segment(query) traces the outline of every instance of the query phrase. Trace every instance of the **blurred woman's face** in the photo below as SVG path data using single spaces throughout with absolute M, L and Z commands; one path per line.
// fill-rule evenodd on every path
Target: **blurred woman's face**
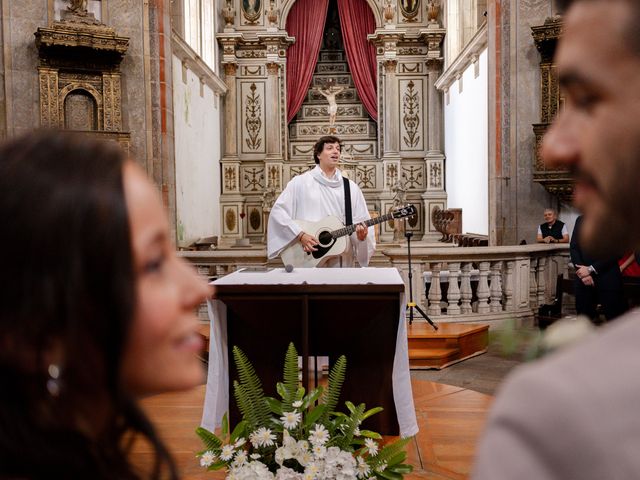
M 130 224 L 137 296 L 134 320 L 125 350 L 122 373 L 125 388 L 138 396 L 193 387 L 204 382 L 204 369 L 197 355 L 203 349 L 203 342 L 197 332 L 198 322 L 195 312 L 196 307 L 210 295 L 210 287 L 184 261 L 177 257 L 170 237 L 168 221 L 157 191 L 140 168 L 131 161 L 124 166 L 124 188 Z

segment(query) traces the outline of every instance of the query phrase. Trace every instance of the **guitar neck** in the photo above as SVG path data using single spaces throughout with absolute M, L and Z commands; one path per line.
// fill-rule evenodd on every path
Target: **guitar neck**
M 389 213 L 375 218 L 369 219 L 359 223 L 359 224 L 363 224 L 368 227 L 390 220 L 394 218 L 393 213 Z M 337 238 L 349 235 L 356 231 L 357 224 L 353 224 L 337 230 L 332 231 L 331 234 L 333 238 Z

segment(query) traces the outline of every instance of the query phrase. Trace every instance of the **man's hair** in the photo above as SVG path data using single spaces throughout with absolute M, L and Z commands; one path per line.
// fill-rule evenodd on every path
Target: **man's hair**
M 549 207 L 550 208 L 545 208 L 544 211 L 545 212 L 549 211 L 553 213 L 553 214 L 557 214 L 557 213 L 556 209 Z
M 330 143 L 328 144 L 338 143 L 342 148 L 342 144 L 339 138 L 335 136 L 323 136 L 315 143 L 313 151 L 315 164 L 319 164 L 319 159 L 318 155 L 323 151 L 325 144 Z
M 625 30 L 625 34 L 626 38 L 629 42 L 631 50 L 640 56 L 640 30 L 638 26 L 640 23 L 640 1 L 636 0 L 555 0 L 560 13 L 564 14 L 575 4 L 589 2 L 603 2 L 609 4 L 614 1 L 626 3 L 631 10 Z

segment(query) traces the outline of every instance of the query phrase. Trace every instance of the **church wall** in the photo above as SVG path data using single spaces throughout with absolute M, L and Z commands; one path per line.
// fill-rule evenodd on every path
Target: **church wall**
M 575 218 L 575 213 L 571 206 L 560 204 L 558 198 L 550 194 L 539 184 L 533 182 L 535 136 L 531 125 L 539 122 L 541 116 L 540 105 L 541 101 L 539 64 L 540 56 L 534 44 L 531 27 L 543 24 L 546 18 L 558 13 L 552 0 L 499 0 L 488 4 L 489 36 L 489 65 L 490 93 L 489 97 L 490 201 L 490 240 L 492 244 L 501 245 L 517 244 L 523 239 L 530 243 L 535 242 L 537 227 L 543 220 L 543 209 L 549 207 L 558 209 L 561 220 Z
M 182 61 L 174 55 L 173 60 L 173 94 L 175 141 L 177 230 L 177 241 L 180 246 L 187 245 L 203 236 L 220 235 L 220 178 L 221 132 L 220 111 L 221 101 L 210 87 L 201 83 L 200 79 L 191 69 L 183 69 Z
M 446 186 L 449 208 L 462 208 L 463 231 L 488 235 L 488 121 L 487 108 L 488 96 L 487 53 L 486 48 L 480 55 L 476 66 L 472 64 L 463 73 L 460 79 L 449 88 L 445 101 L 444 110 L 446 173 Z

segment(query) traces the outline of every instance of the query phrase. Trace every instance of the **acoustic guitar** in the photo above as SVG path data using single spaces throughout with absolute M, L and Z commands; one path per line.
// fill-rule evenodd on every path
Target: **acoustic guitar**
M 329 216 L 317 222 L 312 222 L 300 220 L 295 220 L 303 231 L 314 236 L 318 241 L 317 250 L 312 252 L 305 252 L 300 242 L 296 241 L 282 251 L 280 256 L 285 266 L 290 265 L 297 268 L 302 267 L 308 268 L 320 266 L 330 258 L 341 255 L 345 252 L 348 245 L 346 237 L 356 231 L 356 224 L 345 226 L 340 219 L 334 216 Z M 361 222 L 368 227 L 393 219 L 409 218 L 417 214 L 416 206 L 408 205 L 403 207 L 399 207 L 387 214 Z

